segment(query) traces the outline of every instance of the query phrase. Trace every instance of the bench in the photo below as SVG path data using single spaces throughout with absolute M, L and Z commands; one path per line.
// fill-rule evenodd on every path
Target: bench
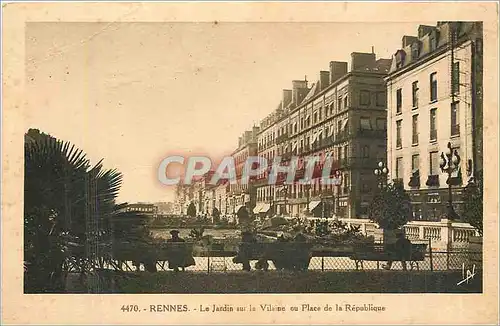
M 127 261 L 139 262 L 150 265 L 158 265 L 160 268 L 165 269 L 165 262 L 170 260 L 173 258 L 177 260 L 181 257 L 186 260 L 192 260 L 193 250 L 194 244 L 189 242 L 177 243 L 140 243 L 122 242 L 114 245 L 113 248 L 113 259 L 123 262 L 129 262 Z M 155 266 L 151 266 L 152 269 Z
M 238 254 L 233 261 L 236 263 L 241 263 L 245 264 L 252 260 L 258 260 L 264 270 L 267 270 L 267 261 L 271 260 L 278 270 L 284 269 L 289 270 L 307 270 L 310 262 L 312 244 L 303 242 L 275 242 L 273 243 L 241 243 L 239 247 Z
M 395 253 L 387 251 L 385 246 L 382 244 L 374 244 L 372 245 L 355 248 L 353 254 L 349 258 L 355 261 L 356 270 L 364 268 L 363 263 L 365 261 L 377 261 L 377 269 L 379 266 L 379 261 L 401 261 L 402 256 Z M 405 260 L 410 266 L 410 270 L 416 269 L 419 270 L 419 266 L 418 262 L 424 261 L 427 248 L 427 244 L 412 244 L 410 257 Z

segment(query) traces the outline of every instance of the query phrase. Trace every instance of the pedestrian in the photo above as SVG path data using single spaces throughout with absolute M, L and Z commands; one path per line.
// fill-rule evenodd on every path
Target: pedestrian
M 397 241 L 394 244 L 392 248 L 388 251 L 389 257 L 387 264 L 383 269 L 389 270 L 391 269 L 393 261 L 397 260 L 401 261 L 401 264 L 404 271 L 407 271 L 407 266 L 406 261 L 411 260 L 412 246 L 411 241 L 406 238 L 404 232 L 399 232 Z
M 180 267 L 184 271 L 186 266 L 187 267 L 191 266 L 196 264 L 191 254 L 187 252 L 187 247 L 181 244 L 185 243 L 185 240 L 179 237 L 179 230 L 172 230 L 170 233 L 172 238 L 167 240 L 167 243 L 175 244 L 179 244 L 179 245 L 172 246 L 173 250 L 169 258 L 169 268 L 173 269 L 176 272 L 178 272 Z

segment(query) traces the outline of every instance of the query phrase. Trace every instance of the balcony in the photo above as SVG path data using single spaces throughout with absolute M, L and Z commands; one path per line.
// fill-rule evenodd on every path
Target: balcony
M 276 138 L 276 144 L 280 144 L 288 139 L 288 133 L 285 133 L 281 135 Z
M 439 175 L 429 175 L 427 181 L 426 180 L 426 185 L 429 187 L 439 187 Z
M 387 135 L 387 131 L 385 130 L 375 130 L 359 129 L 356 134 L 356 137 L 365 138 L 385 139 Z

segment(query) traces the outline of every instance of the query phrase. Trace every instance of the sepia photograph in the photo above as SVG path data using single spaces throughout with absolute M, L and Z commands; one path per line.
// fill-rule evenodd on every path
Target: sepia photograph
M 379 314 L 396 309 L 374 299 L 349 300 L 348 295 L 418 294 L 423 302 L 428 294 L 484 295 L 488 268 L 498 268 L 498 259 L 487 254 L 497 246 L 497 235 L 486 237 L 489 226 L 497 228 L 498 208 L 486 210 L 484 190 L 497 191 L 497 119 L 488 113 L 497 110 L 496 94 L 484 92 L 497 70 L 486 71 L 486 48 L 492 48 L 497 62 L 498 35 L 481 19 L 451 19 L 449 14 L 370 22 L 359 20 L 287 21 L 222 19 L 130 20 L 124 19 L 28 20 L 23 23 L 22 57 L 17 58 L 23 79 L 18 121 L 1 131 L 4 145 L 11 129 L 16 131 L 15 157 L 3 155 L 4 169 L 16 165 L 19 216 L 11 228 L 19 242 L 18 258 L 23 267 L 18 279 L 23 296 L 83 298 L 90 294 L 114 300 L 113 312 L 123 314 L 217 314 L 260 313 L 277 322 L 278 314 Z M 218 300 L 195 304 L 180 300 L 152 300 L 146 305 L 118 299 L 120 294 L 218 294 Z M 268 294 L 343 295 L 341 300 L 293 301 L 266 299 Z M 258 301 L 233 295 L 262 295 Z M 3 193 L 11 190 L 2 182 Z

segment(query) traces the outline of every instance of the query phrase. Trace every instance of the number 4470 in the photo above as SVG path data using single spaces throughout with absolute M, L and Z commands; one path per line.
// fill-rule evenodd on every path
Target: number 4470
M 138 312 L 139 310 L 139 309 L 138 305 L 124 305 L 121 307 L 121 311 L 124 312 Z

